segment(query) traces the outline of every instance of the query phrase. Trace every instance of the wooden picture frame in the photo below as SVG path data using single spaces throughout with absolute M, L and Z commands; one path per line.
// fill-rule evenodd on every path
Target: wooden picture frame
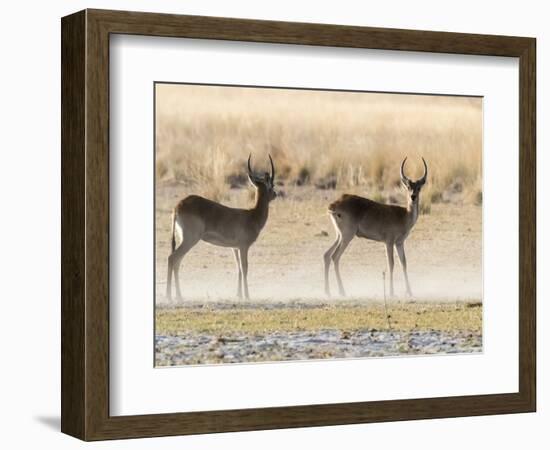
M 63 432 L 85 440 L 130 438 L 391 421 L 526 412 L 536 411 L 536 141 L 535 107 L 536 41 L 532 38 L 344 26 L 99 10 L 86 10 L 62 18 L 62 381 L 62 406 L 61 427 Z M 125 34 L 358 48 L 513 57 L 519 58 L 519 119 L 520 129 L 519 152 L 519 391 L 514 393 L 382 401 L 129 416 L 109 416 L 109 38 L 110 34 Z

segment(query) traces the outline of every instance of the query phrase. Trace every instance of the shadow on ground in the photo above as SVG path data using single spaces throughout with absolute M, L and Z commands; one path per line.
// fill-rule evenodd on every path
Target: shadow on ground
M 56 431 L 60 431 L 61 427 L 60 426 L 60 417 L 58 416 L 36 416 L 34 419 L 46 427 L 51 429 L 52 430 Z

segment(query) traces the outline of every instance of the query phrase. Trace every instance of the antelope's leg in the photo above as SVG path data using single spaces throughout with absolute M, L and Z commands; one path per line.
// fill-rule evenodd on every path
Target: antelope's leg
M 242 274 L 240 257 L 239 253 L 239 249 L 235 248 L 234 247 L 233 251 L 238 272 L 238 285 L 237 296 L 240 300 L 242 297 Z
M 390 286 L 389 293 L 390 297 L 394 296 L 393 274 L 394 266 L 394 256 L 393 251 L 394 243 L 392 242 L 390 243 L 386 243 L 386 249 L 387 261 L 389 273 L 389 288 Z
M 171 253 L 168 258 L 167 269 L 167 279 L 166 292 L 166 296 L 169 301 L 171 300 L 171 289 L 172 281 L 173 265 L 173 261 L 171 257 L 172 255 Z
M 247 278 L 248 270 L 248 247 L 244 247 L 239 249 L 240 257 L 240 262 L 242 275 L 242 279 L 244 287 L 244 293 L 245 299 L 249 300 L 249 294 Z
M 325 291 L 326 295 L 330 297 L 329 272 L 330 262 L 333 255 L 339 245 L 341 241 L 341 237 L 340 233 L 337 233 L 336 239 L 330 248 L 325 252 L 324 257 L 324 269 Z
M 342 255 L 353 238 L 353 233 L 351 236 L 342 234 L 340 242 L 338 246 L 334 252 L 332 258 L 334 265 L 337 280 L 339 288 L 339 292 L 341 296 L 346 296 L 346 295 L 341 278 L 339 267 L 339 262 Z
M 407 264 L 406 257 L 404 249 L 404 244 L 403 242 L 401 243 L 396 243 L 396 248 L 400 261 L 403 271 L 406 284 L 406 288 L 407 294 L 408 296 L 412 296 L 412 292 L 410 286 L 407 270 Z
M 200 239 L 195 239 L 185 236 L 182 242 L 178 248 L 169 256 L 169 267 L 173 267 L 173 271 L 176 289 L 176 295 L 178 300 L 181 300 L 181 293 L 179 277 L 179 271 L 182 259 L 189 251 L 198 241 Z

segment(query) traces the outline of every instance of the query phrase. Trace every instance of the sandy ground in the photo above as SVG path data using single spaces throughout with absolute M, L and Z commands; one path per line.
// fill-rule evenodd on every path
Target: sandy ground
M 286 195 L 271 203 L 269 219 L 257 242 L 251 247 L 249 258 L 249 281 L 250 293 L 253 301 L 316 300 L 325 299 L 323 281 L 323 254 L 333 242 L 335 234 L 326 211 L 327 205 L 342 193 L 336 190 L 322 190 L 307 186 L 301 187 L 279 187 Z M 430 214 L 421 215 L 406 243 L 410 279 L 414 297 L 438 302 L 464 299 L 481 301 L 482 285 L 482 206 L 448 204 L 433 204 Z M 236 292 L 237 272 L 231 250 L 200 242 L 185 256 L 180 274 L 184 301 L 208 301 L 234 298 Z M 383 297 L 382 273 L 386 268 L 385 245 L 363 239 L 355 238 L 341 260 L 342 277 L 349 297 L 357 299 L 378 299 Z M 184 185 L 170 182 L 157 183 L 156 209 L 156 300 L 158 305 L 166 304 L 166 261 L 169 251 L 171 210 L 178 200 L 193 192 Z M 225 204 L 237 207 L 252 207 L 252 188 L 245 187 L 231 190 Z M 405 291 L 401 270 L 396 254 L 395 281 L 396 296 L 403 296 Z M 336 287 L 334 275 L 331 268 L 331 282 L 334 293 Z

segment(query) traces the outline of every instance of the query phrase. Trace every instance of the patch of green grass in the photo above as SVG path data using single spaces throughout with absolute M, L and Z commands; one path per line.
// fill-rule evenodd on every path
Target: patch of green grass
M 158 308 L 156 314 L 156 333 L 164 335 L 177 335 L 189 331 L 203 333 L 255 333 L 303 331 L 314 331 L 324 329 L 353 330 L 364 329 L 388 329 L 388 323 L 383 303 L 371 303 L 367 305 L 330 305 L 308 306 L 303 308 L 291 307 L 264 308 L 243 306 L 230 309 L 212 309 L 196 307 Z M 477 333 L 481 332 L 482 322 L 482 304 L 478 302 L 437 303 L 393 303 L 388 305 L 388 312 L 392 329 L 405 331 L 414 330 L 469 331 Z

